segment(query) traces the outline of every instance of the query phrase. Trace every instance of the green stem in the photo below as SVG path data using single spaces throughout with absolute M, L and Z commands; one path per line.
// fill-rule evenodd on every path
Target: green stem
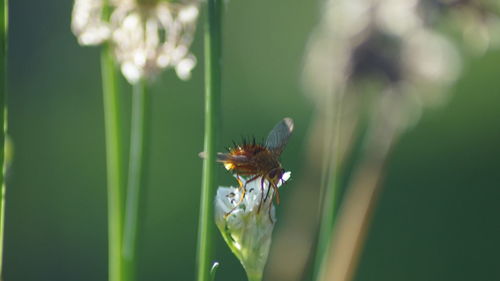
M 334 114 L 332 117 L 332 125 L 331 132 L 334 137 L 329 141 L 332 141 L 328 152 L 333 154 L 330 159 L 331 163 L 328 164 L 329 169 L 327 169 L 328 180 L 326 184 L 326 189 L 323 193 L 324 197 L 319 199 L 322 200 L 322 208 L 319 233 L 313 274 L 313 280 L 320 280 L 328 258 L 327 248 L 328 250 L 331 240 L 333 227 L 335 220 L 335 212 L 337 205 L 339 191 L 341 182 L 340 177 L 341 172 L 340 153 L 341 111 L 341 95 L 337 93 L 333 101 L 333 108 Z M 329 134 L 329 132 L 324 133 Z
M 340 169 L 335 169 L 332 176 L 333 179 L 329 181 L 325 195 L 325 202 L 324 202 L 321 220 L 318 241 L 318 245 L 316 255 L 316 260 L 314 272 L 315 278 L 312 280 L 320 281 L 325 269 L 326 263 L 328 260 L 328 251 L 332 236 L 332 232 L 335 220 L 335 213 L 338 199 L 337 199 L 340 187 Z
M 262 281 L 262 274 L 247 274 L 248 281 Z
M 138 239 L 141 223 L 144 213 L 144 204 L 147 181 L 146 172 L 146 168 L 148 152 L 149 136 L 150 97 L 147 88 L 147 81 L 141 81 L 133 87 L 131 134 L 129 165 L 129 172 L 124 225 L 123 250 L 124 258 L 124 280 L 129 281 L 136 280 L 137 258 Z
M 107 173 L 108 203 L 108 259 L 109 281 L 122 281 L 122 239 L 123 205 L 122 201 L 123 185 L 122 149 L 121 128 L 120 99 L 117 83 L 117 71 L 110 46 L 107 45 L 103 47 L 101 59 L 103 89 L 106 147 Z
M 322 216 L 318 241 L 318 247 L 316 255 L 316 261 L 314 269 L 314 276 L 313 280 L 317 281 L 326 280 L 325 275 L 328 269 L 330 256 L 330 250 L 332 242 L 334 226 L 336 225 L 338 205 L 339 201 L 338 199 L 341 188 L 347 179 L 351 174 L 364 146 L 368 123 L 367 105 L 363 104 L 360 111 L 362 112 L 356 126 L 355 137 L 350 145 L 350 148 L 346 148 L 344 159 L 340 160 L 337 153 L 336 162 L 332 164 L 333 171 L 329 180 L 328 189 L 326 193 Z M 340 128 L 342 122 L 339 115 L 336 119 L 336 137 L 334 146 L 339 146 Z M 341 111 L 341 105 L 337 110 Z M 338 151 L 338 148 L 334 148 Z
M 336 98 L 335 95 L 331 94 L 326 96 L 324 102 L 320 111 L 321 111 L 317 118 L 324 123 L 323 155 L 322 163 L 321 167 L 320 190 L 319 198 L 320 200 L 318 208 L 318 214 L 321 216 L 324 207 L 326 195 L 328 188 L 328 182 L 331 170 L 332 159 L 333 155 L 332 149 L 333 149 L 332 144 L 335 136 L 334 135 L 335 115 L 336 111 L 331 109 L 335 107 L 334 102 Z
M 213 236 L 214 230 L 213 217 L 213 202 L 215 193 L 216 179 L 216 146 L 219 127 L 220 111 L 221 81 L 221 32 L 222 0 L 208 0 L 206 8 L 206 17 L 204 37 L 205 63 L 205 131 L 204 146 L 205 158 L 203 164 L 203 173 L 200 203 L 200 209 L 198 230 L 197 275 L 197 281 L 210 281 L 210 267 L 213 256 Z
M 0 194 L 0 279 L 3 272 L 3 249 L 4 235 L 5 201 L 5 139 L 7 127 L 6 101 L 7 91 L 6 83 L 7 69 L 7 58 L 8 26 L 8 0 L 2 0 L 0 3 L 0 38 L 0 83 L 0 124 L 4 124 L 3 129 L 0 129 L 0 189 L 1 187 Z

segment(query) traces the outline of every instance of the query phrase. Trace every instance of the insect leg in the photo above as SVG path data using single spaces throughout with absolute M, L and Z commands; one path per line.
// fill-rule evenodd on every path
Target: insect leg
M 269 183 L 268 189 L 266 193 L 266 195 L 264 199 L 264 202 L 267 201 L 267 200 L 269 196 L 271 187 Z M 268 181 L 270 182 L 269 178 Z
M 278 206 L 280 204 L 280 200 L 279 191 L 278 187 L 273 183 L 273 189 L 276 195 L 276 202 Z
M 246 189 L 244 187 L 240 187 L 240 189 L 242 189 L 240 198 L 238 202 L 229 212 L 224 215 L 224 219 L 227 219 L 228 216 L 241 204 L 244 198 L 246 193 Z
M 239 185 L 239 187 L 240 189 L 244 187 L 239 175 L 236 175 L 236 179 Z
M 280 201 L 279 198 L 279 192 L 278 188 L 274 182 L 270 181 L 269 182 L 268 194 L 272 186 L 274 192 L 276 195 L 276 199 L 278 206 Z M 271 213 L 272 209 L 273 198 L 271 198 L 275 195 L 273 194 L 270 199 L 269 202 L 269 209 L 268 213 L 271 223 L 274 223 Z M 267 196 L 266 194 L 266 198 L 267 200 Z
M 261 207 L 264 202 L 264 183 L 265 179 L 264 175 L 261 179 L 261 198 L 257 212 L 258 214 L 260 211 Z
M 269 195 L 269 190 L 272 186 L 274 193 L 274 194 L 270 197 L 273 197 L 275 193 L 276 195 L 276 202 L 278 206 L 280 203 L 279 191 L 278 187 L 273 183 L 275 182 L 270 182 L 270 186 L 271 185 L 269 189 L 268 188 L 268 193 Z M 267 194 L 265 199 L 266 201 L 267 199 Z M 272 198 L 271 198 L 271 202 L 272 202 Z
M 236 176 L 237 180 L 240 185 L 239 188 L 241 192 L 241 194 L 240 198 L 238 202 L 229 212 L 225 214 L 224 218 L 226 218 L 242 203 L 246 193 L 246 184 L 255 180 L 259 177 L 257 176 L 256 176 L 247 181 L 246 181 L 244 185 L 243 184 L 239 176 L 239 175 Z
M 264 201 L 266 201 L 268 197 L 271 186 L 272 185 L 273 190 L 276 195 L 276 199 L 278 206 L 280 202 L 279 192 L 278 188 L 276 184 L 273 180 L 269 175 L 275 171 L 277 171 L 274 169 L 267 173 L 267 176 L 266 176 L 269 182 L 269 185 L 267 193 L 265 198 Z M 272 197 L 271 200 L 272 202 Z
M 259 178 L 260 175 L 257 175 L 253 177 L 246 181 L 245 186 L 246 188 L 246 184 L 247 184 L 254 181 Z

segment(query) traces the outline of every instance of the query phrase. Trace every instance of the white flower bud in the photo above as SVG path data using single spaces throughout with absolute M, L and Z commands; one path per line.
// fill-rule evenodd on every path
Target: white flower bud
M 231 187 L 218 187 L 215 203 L 215 221 L 224 239 L 234 254 L 239 259 L 247 274 L 249 280 L 261 280 L 263 272 L 267 259 L 270 247 L 273 228 L 276 221 L 275 214 L 275 208 L 272 203 L 272 199 L 274 194 L 272 188 L 269 190 L 269 181 L 264 181 L 261 187 L 261 177 L 255 180 L 247 183 L 242 180 L 247 192 L 240 203 L 242 189 Z M 286 172 L 278 185 L 285 182 L 290 176 L 290 172 Z

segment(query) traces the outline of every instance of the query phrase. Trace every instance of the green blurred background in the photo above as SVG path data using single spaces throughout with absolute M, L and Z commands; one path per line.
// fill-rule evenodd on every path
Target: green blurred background
M 8 177 L 7 195 L 4 281 L 48 280 L 53 281 L 107 280 L 107 244 L 104 134 L 98 48 L 81 48 L 70 31 L 71 1 L 10 0 L 9 78 L 9 129 L 15 148 L 15 156 Z M 355 280 L 500 280 L 500 65 L 500 51 L 492 51 L 481 57 L 465 58 L 463 75 L 454 87 L 451 101 L 446 107 L 426 112 L 419 125 L 404 135 L 392 156 L 380 201 Z M 318 2 L 294 0 L 233 0 L 227 5 L 224 35 L 223 126 L 221 148 L 244 133 L 264 137 L 272 126 L 284 116 L 294 117 L 296 131 L 283 156 L 284 166 L 299 176 L 314 105 L 301 92 L 300 79 L 304 49 L 310 32 L 318 20 Z M 140 266 L 141 280 L 194 280 L 197 220 L 201 174 L 201 161 L 196 154 L 203 148 L 203 114 L 202 29 L 199 27 L 193 49 L 200 62 L 189 82 L 180 82 L 172 71 L 164 72 L 153 88 L 152 129 L 147 216 L 144 227 Z M 218 236 L 217 258 L 222 264 L 216 280 L 245 280 L 243 269 Z M 130 94 L 126 81 L 121 81 L 125 94 L 124 113 L 129 116 Z M 221 167 L 219 180 L 224 186 L 233 182 Z M 282 190 L 282 204 L 287 204 L 287 190 Z M 278 210 L 278 229 L 283 214 Z M 293 181 L 286 188 L 293 191 L 295 186 Z M 296 208 L 317 208 L 305 205 Z

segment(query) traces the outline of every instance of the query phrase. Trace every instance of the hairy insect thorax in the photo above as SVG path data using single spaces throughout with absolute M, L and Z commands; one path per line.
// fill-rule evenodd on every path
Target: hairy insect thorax
M 269 172 L 272 170 L 276 169 L 281 168 L 281 165 L 277 158 L 273 153 L 266 149 L 266 150 L 259 152 L 256 156 L 255 154 L 254 160 L 257 166 L 264 172 Z
M 232 149 L 230 149 L 229 154 L 235 156 L 244 156 L 249 160 L 240 163 L 236 162 L 228 162 L 224 163 L 225 168 L 235 173 L 243 175 L 259 174 L 264 175 L 274 170 L 281 169 L 281 165 L 276 155 L 264 146 L 255 144 L 245 144 L 247 145 L 238 146 Z

